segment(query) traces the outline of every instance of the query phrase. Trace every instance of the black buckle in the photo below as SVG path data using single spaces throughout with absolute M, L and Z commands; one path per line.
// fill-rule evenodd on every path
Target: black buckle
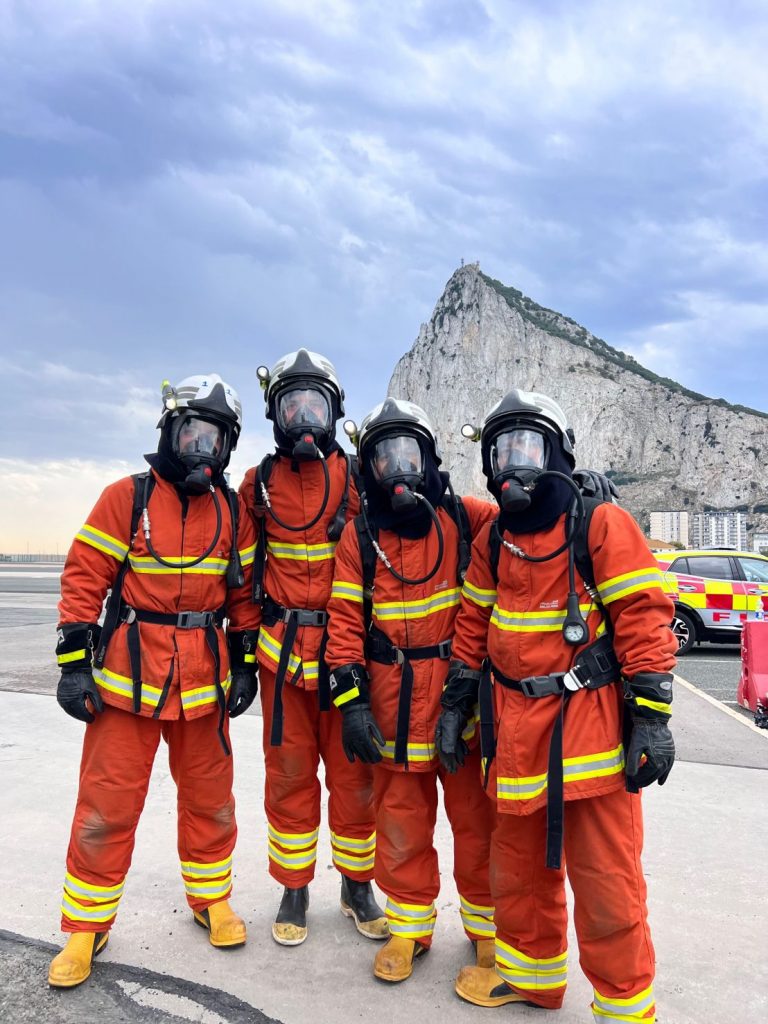
M 563 691 L 563 673 L 557 673 L 544 676 L 535 676 L 523 678 L 519 681 L 522 692 L 528 697 L 533 698 L 539 698 L 552 695 L 560 695 Z
M 403 665 L 405 661 L 405 656 L 403 650 L 393 644 L 389 653 L 391 657 L 391 663 L 394 664 Z
M 441 642 L 437 645 L 438 655 L 436 656 L 440 659 L 445 660 L 450 658 L 452 649 L 452 642 L 450 638 Z
M 213 621 L 214 613 L 209 611 L 201 612 L 188 611 L 177 614 L 176 628 L 183 629 L 206 628 L 210 626 Z
M 283 621 L 287 622 L 294 616 L 298 626 L 307 626 L 324 627 L 327 623 L 327 613 L 323 610 L 299 609 L 286 609 L 286 616 Z

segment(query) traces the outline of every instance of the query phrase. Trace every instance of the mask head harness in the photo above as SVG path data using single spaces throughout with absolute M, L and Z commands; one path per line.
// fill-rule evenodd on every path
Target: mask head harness
M 365 526 L 377 556 L 396 579 L 408 585 L 416 585 L 426 582 L 434 576 L 443 560 L 444 538 L 436 512 L 425 495 L 429 470 L 435 473 L 442 460 L 438 449 L 432 424 L 423 409 L 409 401 L 388 397 L 363 418 L 359 431 L 353 421 L 346 421 L 343 428 L 358 449 L 363 478 L 368 488 L 372 486 L 382 493 L 395 515 L 406 517 L 414 513 L 419 505 L 425 508 L 437 530 L 438 552 L 435 565 L 424 577 L 412 580 L 399 574 L 379 544 L 370 520 L 370 504 L 365 493 L 361 496 Z
M 271 370 L 261 365 L 256 372 L 265 393 L 266 417 L 273 422 L 273 431 L 278 450 L 298 461 L 324 458 L 335 439 L 335 423 L 344 413 L 344 394 L 333 366 L 325 357 L 303 348 L 279 358 Z
M 513 389 L 494 406 L 479 429 L 469 423 L 461 428 L 464 438 L 481 441 L 482 466 L 489 490 L 495 497 L 502 512 L 513 515 L 524 513 L 532 504 L 537 486 L 547 477 L 565 481 L 575 493 L 566 517 L 565 540 L 557 549 L 543 556 L 532 556 L 504 538 L 497 519 L 494 526 L 502 545 L 514 555 L 530 562 L 546 562 L 568 549 L 569 588 L 563 632 L 566 642 L 573 645 L 583 644 L 589 636 L 587 625 L 581 613 L 575 583 L 574 540 L 584 516 L 584 505 L 580 490 L 569 473 L 574 469 L 573 434 L 559 405 L 544 394 Z
M 179 484 L 188 494 L 202 494 L 211 489 L 212 485 L 221 479 L 237 443 L 242 425 L 242 407 L 236 392 L 216 374 L 187 377 L 174 387 L 164 380 L 162 387 L 164 411 L 158 423 L 161 434 L 159 450 L 178 468 L 181 477 Z

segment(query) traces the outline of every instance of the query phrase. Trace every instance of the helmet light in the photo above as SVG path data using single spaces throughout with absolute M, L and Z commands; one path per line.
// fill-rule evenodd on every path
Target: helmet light
M 171 412 L 176 411 L 178 404 L 176 390 L 170 383 L 168 380 L 163 380 L 161 387 L 161 394 L 164 406 L 165 409 Z
M 465 439 L 476 442 L 480 439 L 481 433 L 481 428 L 471 423 L 465 423 L 461 428 L 461 434 Z

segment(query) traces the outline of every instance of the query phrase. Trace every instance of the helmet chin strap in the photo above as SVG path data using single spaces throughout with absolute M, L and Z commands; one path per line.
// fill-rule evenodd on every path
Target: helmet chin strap
M 540 470 L 531 468 L 522 468 L 514 471 L 500 486 L 500 504 L 503 511 L 516 512 L 523 511 L 530 506 L 537 483 L 544 477 L 554 477 L 566 481 L 574 492 L 574 499 L 567 513 L 564 543 L 551 552 L 541 556 L 528 555 L 522 548 L 504 539 L 498 524 L 498 519 L 494 520 L 493 527 L 501 544 L 514 556 L 533 563 L 539 563 L 549 561 L 568 549 L 569 592 L 567 597 L 566 616 L 562 626 L 565 642 L 575 646 L 585 643 L 588 638 L 588 627 L 581 613 L 575 585 L 575 568 L 574 545 L 576 536 L 585 515 L 583 498 L 579 487 L 571 477 L 554 470 Z

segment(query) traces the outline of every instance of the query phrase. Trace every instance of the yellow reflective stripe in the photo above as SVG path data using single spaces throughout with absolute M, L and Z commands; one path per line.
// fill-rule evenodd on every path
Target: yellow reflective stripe
M 85 659 L 87 653 L 85 648 L 81 650 L 75 651 L 68 653 L 59 655 L 57 661 L 59 665 L 70 663 L 74 661 Z
M 458 606 L 460 600 L 460 592 L 457 588 L 434 594 L 428 598 L 412 601 L 388 602 L 373 602 L 373 616 L 379 620 L 384 621 L 395 619 L 412 619 L 425 617 L 450 607 Z
M 385 914 L 389 917 L 399 918 L 405 920 L 424 922 L 432 918 L 436 917 L 436 910 L 434 902 L 428 905 L 405 903 L 400 903 L 389 897 L 388 897 L 385 909 Z
M 129 549 L 128 545 L 106 533 L 86 523 L 77 534 L 75 538 L 113 557 L 119 562 L 123 562 Z
M 93 667 L 92 673 L 98 686 L 107 691 L 129 699 L 133 699 L 133 682 L 130 678 L 122 676 L 107 669 Z M 152 708 L 157 706 L 162 695 L 162 690 L 144 682 L 142 684 L 141 702 Z
M 346 703 L 360 695 L 359 689 L 355 685 L 354 687 L 338 696 L 333 698 L 334 705 L 338 708 L 342 707 Z
M 434 745 L 430 743 L 417 743 L 419 744 L 407 743 L 407 760 L 414 762 L 427 762 L 433 760 L 436 756 L 436 751 Z M 384 745 L 379 747 L 384 759 L 394 760 L 395 752 L 395 741 L 387 741 Z
M 289 853 L 279 850 L 273 843 L 268 841 L 268 852 L 269 858 L 284 867 L 290 870 L 300 870 L 313 864 L 316 860 L 316 845 L 309 851 L 305 852 Z
M 175 563 L 182 567 L 172 568 L 164 565 L 152 557 L 129 554 L 129 563 L 134 572 L 138 574 L 172 575 L 176 574 L 187 575 L 222 575 L 226 572 L 228 564 L 227 560 L 216 558 L 208 558 L 193 565 L 185 564 L 195 562 L 195 556 L 165 556 L 167 561 Z
M 374 831 L 366 839 L 357 839 L 341 836 L 331 831 L 331 841 L 333 846 L 352 851 L 358 851 L 362 853 L 367 853 L 375 849 L 376 841 L 376 832 Z
M 672 714 L 672 709 L 670 703 L 652 701 L 641 697 L 636 697 L 634 698 L 636 705 L 647 707 L 650 709 L 669 716 Z
M 634 996 L 626 998 L 614 998 L 603 996 L 595 988 L 592 1008 L 593 1014 L 596 1020 L 608 1022 L 637 1022 L 641 1021 L 645 1024 L 651 1024 L 656 1020 L 655 1013 L 655 999 L 652 985 Z M 648 1010 L 654 1010 L 652 1017 L 645 1016 Z
M 625 763 L 623 745 L 619 745 L 611 751 L 563 759 L 563 779 L 565 783 L 603 777 L 620 773 L 623 769 Z M 525 777 L 497 777 L 497 800 L 530 800 L 540 795 L 547 787 L 547 772 L 540 775 Z
M 467 741 L 473 738 L 480 721 L 480 715 L 476 705 L 475 712 L 463 730 L 461 735 L 463 740 Z
M 85 907 L 77 901 L 68 897 L 65 893 L 62 899 L 61 910 L 63 916 L 74 921 L 106 922 L 116 914 L 119 904 L 119 899 L 109 903 L 104 903 L 95 907 Z
M 282 645 L 262 626 L 259 633 L 258 648 L 272 661 L 277 665 L 279 662 Z M 315 661 L 307 661 L 303 662 L 292 652 L 288 661 L 288 671 L 293 675 L 301 665 L 305 680 L 317 680 L 319 672 L 319 663 Z
M 204 899 L 220 899 L 228 894 L 232 887 L 232 877 L 230 872 L 220 880 L 203 882 L 191 882 L 184 879 L 185 890 L 188 895 Z
M 244 664 L 251 664 L 255 663 L 256 659 L 256 655 L 252 653 L 244 654 Z
M 220 875 L 231 872 L 232 864 L 232 856 L 220 861 L 207 863 L 203 862 L 180 862 L 180 865 L 182 873 L 191 877 L 207 877 Z
M 462 595 L 476 604 L 481 607 L 492 607 L 496 601 L 497 595 L 497 590 L 482 589 L 477 587 L 465 580 L 461 592 Z
M 338 852 L 336 848 L 332 848 L 332 860 L 335 866 L 353 871 L 367 871 L 373 868 L 375 859 L 373 854 L 365 858 L 351 856 Z
M 69 873 L 65 874 L 64 890 L 74 897 L 84 898 L 94 902 L 112 902 L 118 900 L 123 892 L 125 881 L 112 886 L 101 886 L 86 882 Z
M 181 702 L 184 709 L 196 707 L 208 703 L 216 702 L 218 698 L 217 689 L 213 684 L 188 690 L 181 691 Z M 231 676 L 228 674 L 226 678 L 221 682 L 221 686 L 226 694 L 231 684 Z
M 567 951 L 550 958 L 536 958 L 528 956 L 515 947 L 497 938 L 496 943 L 496 953 L 509 964 L 516 964 L 527 968 L 532 967 L 547 971 L 564 969 L 567 964 L 568 956 Z
M 641 590 L 650 589 L 664 589 L 660 569 L 650 567 L 616 576 L 597 584 L 597 590 L 604 605 Z
M 284 847 L 291 847 L 297 849 L 308 849 L 317 844 L 319 828 L 307 833 L 282 833 L 269 824 L 268 827 L 268 837 L 278 845 Z
M 336 543 L 331 543 L 307 545 L 303 544 L 278 543 L 273 541 L 267 541 L 267 553 L 278 559 L 317 561 L 331 559 L 335 556 Z
M 475 905 L 460 895 L 460 914 L 465 930 L 486 937 L 495 937 L 496 930 L 494 919 L 495 908 L 491 906 Z
M 514 632 L 554 632 L 562 629 L 568 612 L 564 609 L 554 610 L 539 609 L 535 611 L 523 612 L 508 611 L 496 606 L 491 613 L 490 623 L 500 630 Z M 587 617 L 597 607 L 592 603 L 578 605 L 583 616 Z
M 350 582 L 337 580 L 332 583 L 331 597 L 343 599 L 359 603 L 363 603 L 363 586 Z
M 256 545 L 255 544 L 238 551 L 239 556 L 242 566 L 246 566 L 251 564 L 254 562 Z

